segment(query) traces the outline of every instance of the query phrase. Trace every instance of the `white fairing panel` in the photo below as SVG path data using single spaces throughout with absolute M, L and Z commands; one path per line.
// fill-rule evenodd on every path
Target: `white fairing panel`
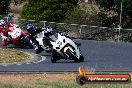
M 44 46 L 43 42 L 43 38 L 44 34 L 43 32 L 40 32 L 37 36 L 36 40 L 39 42 L 39 45 Z
M 64 56 L 63 53 L 61 51 L 63 49 L 63 51 L 65 53 L 67 49 L 70 49 L 72 51 L 76 53 L 76 56 L 77 58 L 80 58 L 80 51 L 79 48 L 77 46 L 70 38 L 67 38 L 65 36 L 60 35 L 59 33 L 57 33 L 58 36 L 57 36 L 58 38 L 55 39 L 55 36 L 53 35 L 53 36 L 51 36 L 51 39 L 53 39 L 53 41 L 51 41 L 52 46 L 53 45 L 53 49 L 55 49 L 57 52 L 63 56 Z M 72 47 L 69 46 L 66 46 L 68 44 L 71 45 Z M 72 49 L 73 46 L 75 48 L 75 50 Z M 66 47 L 65 46 L 66 46 Z M 64 47 L 65 47 L 65 48 Z M 63 48 L 64 48 L 64 49 Z
M 13 28 L 14 28 L 13 32 L 10 32 L 10 35 L 13 37 L 11 38 L 16 38 L 20 36 L 22 31 L 20 28 L 12 27 Z

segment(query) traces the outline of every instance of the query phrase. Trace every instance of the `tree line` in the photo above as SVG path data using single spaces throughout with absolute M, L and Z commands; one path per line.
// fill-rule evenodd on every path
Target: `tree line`
M 80 24 L 84 22 L 87 25 L 91 25 L 96 24 L 99 26 L 116 27 L 119 25 L 120 21 L 119 23 L 121 8 L 121 1 L 122 3 L 122 11 L 121 26 L 125 28 L 131 28 L 132 26 L 132 5 L 132 1 L 130 0 L 94 0 L 99 8 L 99 12 L 91 14 L 85 12 L 80 9 L 78 3 L 80 1 L 76 0 L 26 0 L 26 2 L 22 9 L 21 13 L 20 14 L 20 18 L 23 18 L 36 20 L 38 21 L 43 20 L 59 22 L 75 22 Z M 7 15 L 9 11 L 9 7 L 11 0 L 0 0 L 0 15 Z M 88 19 L 89 19 L 87 22 L 85 21 Z M 93 22 L 93 24 L 89 23 L 92 22 Z M 16 2 L 18 1 L 16 0 L 15 0 Z M 79 19 L 76 19 L 77 18 Z

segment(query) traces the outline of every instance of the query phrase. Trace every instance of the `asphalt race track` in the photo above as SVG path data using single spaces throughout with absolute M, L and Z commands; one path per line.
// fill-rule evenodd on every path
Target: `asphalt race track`
M 77 71 L 79 66 L 83 66 L 84 67 L 86 71 L 91 71 L 89 70 L 93 69 L 96 71 L 132 71 L 132 44 L 130 43 L 119 43 L 103 41 L 85 40 L 76 40 L 77 42 L 81 42 L 82 45 L 81 46 L 82 53 L 84 56 L 85 57 L 84 62 L 80 63 L 74 63 L 74 61 L 68 60 L 61 60 L 56 63 L 51 63 L 50 59 L 50 55 L 44 52 L 41 53 L 41 54 L 44 59 L 35 63 L 29 63 L 17 64 L 5 65 L 0 65 L 0 72 L 10 72 L 15 71 L 26 72 L 43 71 Z M 18 49 L 18 50 L 27 52 L 34 53 L 34 50 L 32 49 Z M 0 47 L 2 47 L 1 44 Z

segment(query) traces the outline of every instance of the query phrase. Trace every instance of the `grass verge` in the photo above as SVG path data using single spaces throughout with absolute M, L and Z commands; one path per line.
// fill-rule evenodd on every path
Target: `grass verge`
M 76 79 L 76 74 L 66 74 L 68 73 L 64 74 L 47 74 L 43 73 L 45 74 L 14 74 L 16 75 L 12 74 L 11 75 L 9 74 L 7 75 L 3 74 L 5 75 L 0 75 L 0 88 L 132 88 L 132 83 L 126 84 L 86 84 L 82 86 L 76 83 L 75 77 Z
M 29 59 L 30 55 L 27 54 L 23 52 L 15 51 L 17 50 L 8 49 L 4 49 L 0 48 L 0 63 L 10 63 L 23 61 Z
M 84 86 L 79 85 L 74 81 L 68 80 L 70 81 L 66 80 L 68 81 L 58 81 L 54 82 L 40 81 L 41 80 L 37 81 L 31 84 L 25 85 L 27 84 L 21 84 L 7 83 L 2 84 L 4 83 L 0 83 L 1 88 L 132 88 L 132 83 L 130 84 L 88 84 L 82 85 Z

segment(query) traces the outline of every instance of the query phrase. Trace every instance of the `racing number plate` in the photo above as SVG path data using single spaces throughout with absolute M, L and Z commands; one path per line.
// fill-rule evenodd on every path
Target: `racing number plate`
M 19 29 L 15 29 L 11 34 L 12 38 L 16 38 L 20 36 L 21 34 L 21 30 Z
M 59 45 L 59 48 L 62 44 L 63 43 L 59 41 L 57 44 Z

